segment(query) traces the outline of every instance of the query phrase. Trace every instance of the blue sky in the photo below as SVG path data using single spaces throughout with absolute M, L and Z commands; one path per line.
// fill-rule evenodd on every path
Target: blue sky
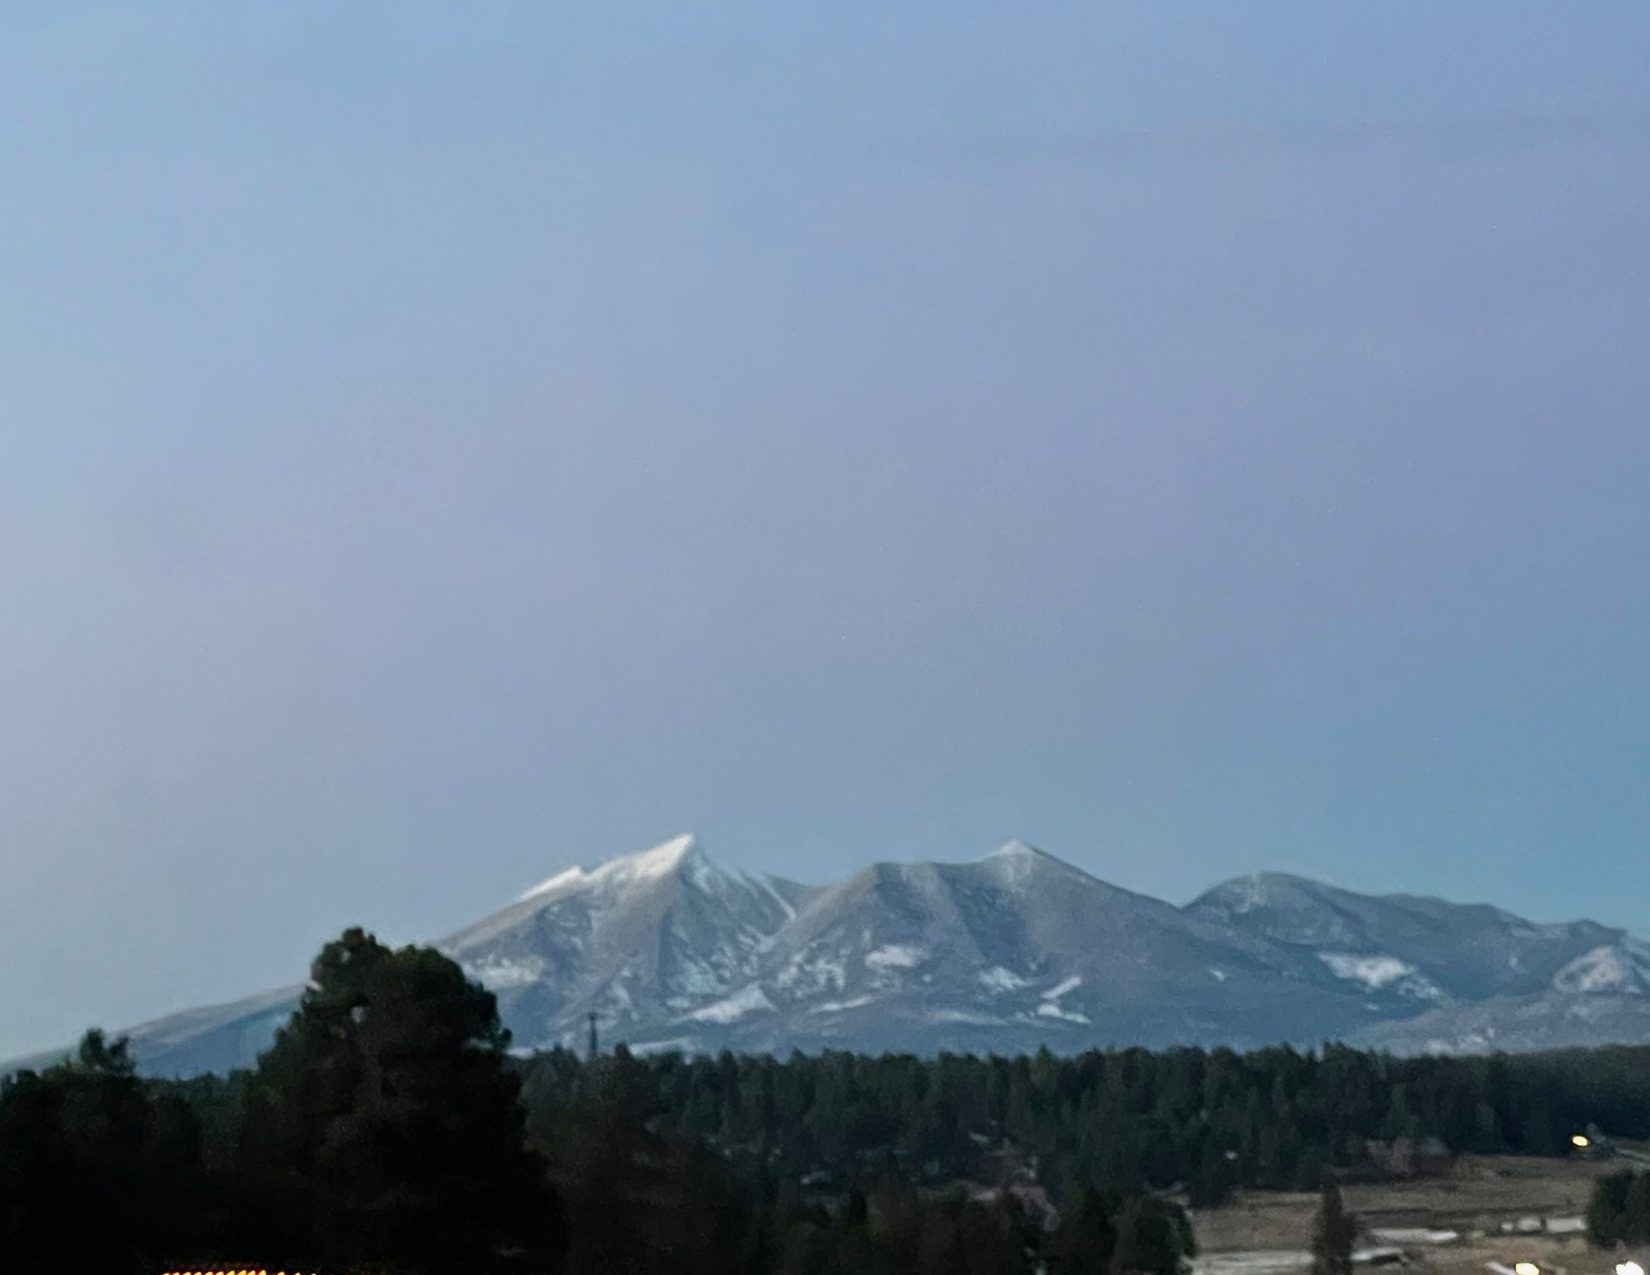
M 1182 900 L 1221 877 L 1262 868 L 1496 902 L 1546 920 L 1584 914 L 1650 931 L 1640 858 L 1650 809 L 1650 508 L 1650 11 L 1635 3 L 870 5 L 152 3 L 0 5 L 0 592 L 0 864 L 0 1052 L 293 978 L 325 936 L 360 920 L 399 940 L 440 934 L 553 871 L 692 830 L 732 862 L 818 880 L 877 857 L 971 857 L 1019 835 L 1121 884 Z

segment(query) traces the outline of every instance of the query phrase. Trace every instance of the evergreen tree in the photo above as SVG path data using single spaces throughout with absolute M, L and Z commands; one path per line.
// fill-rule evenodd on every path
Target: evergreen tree
M 1126 1202 L 1117 1218 L 1115 1243 L 1111 1265 L 1112 1275 L 1177 1275 L 1185 1251 L 1186 1229 L 1180 1225 L 1164 1202 L 1148 1197 L 1136 1196 Z
M 67 1236 L 73 1235 L 77 1262 L 112 1272 L 144 1271 L 194 1249 L 199 1243 L 205 1181 L 196 1126 L 174 1097 L 153 1104 L 134 1069 L 126 1043 L 92 1030 L 68 1059 L 39 1075 L 23 1072 L 0 1085 L 0 1251 L 16 1270 L 47 1269 L 56 1265 Z
M 1069 1193 L 1061 1210 L 1059 1226 L 1051 1242 L 1053 1269 L 1061 1275 L 1103 1275 L 1110 1270 L 1116 1239 L 1113 1203 L 1091 1186 L 1082 1186 Z
M 140 1206 L 146 1187 L 144 1160 L 149 1108 L 124 1039 L 110 1041 L 103 1032 L 95 1029 L 87 1033 L 68 1060 L 46 1071 L 43 1079 L 57 1090 L 62 1135 L 74 1172 L 80 1209 L 94 1222 L 87 1261 L 107 1268 L 124 1269 L 140 1265 L 150 1245 L 149 1220 Z
M 552 1170 L 568 1203 L 568 1268 L 572 1275 L 598 1275 L 607 1271 L 679 1273 L 727 1271 L 732 1253 L 743 1253 L 754 1264 L 769 1250 L 767 1237 L 757 1230 L 759 1215 L 773 1210 L 759 1206 L 759 1184 L 753 1185 L 743 1209 L 734 1197 L 726 1166 L 692 1139 L 667 1135 L 655 1127 L 662 1102 L 653 1074 L 621 1045 L 587 1072 L 585 1091 L 562 1135 L 562 1145 L 545 1148 L 552 1155 Z
M 1332 1179 L 1325 1182 L 1313 1223 L 1311 1246 L 1313 1257 L 1313 1275 L 1352 1275 L 1352 1253 L 1357 1227 L 1356 1219 L 1347 1211 L 1339 1186 Z
M 308 1262 L 340 1266 L 379 1263 L 405 1275 L 548 1270 L 556 1263 L 558 1218 L 539 1160 L 524 1148 L 518 1077 L 506 1065 L 507 1034 L 500 1025 L 493 995 L 466 979 L 458 965 L 430 948 L 389 949 L 355 928 L 322 949 L 299 1008 L 259 1066 L 251 1112 L 263 1128 L 254 1143 L 285 1175 L 300 1255 Z
M 1210 1145 L 1200 1155 L 1197 1167 L 1187 1184 L 1188 1200 L 1194 1209 L 1219 1207 L 1230 1197 L 1235 1183 L 1234 1165 L 1228 1153 Z

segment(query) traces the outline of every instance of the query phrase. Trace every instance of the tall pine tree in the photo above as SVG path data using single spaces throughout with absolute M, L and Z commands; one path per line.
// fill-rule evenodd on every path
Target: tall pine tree
M 1351 1275 L 1353 1267 L 1352 1254 L 1357 1227 L 1356 1219 L 1347 1211 L 1339 1186 L 1331 1179 L 1324 1184 L 1313 1224 L 1311 1247 L 1313 1258 L 1313 1275 Z
M 500 1025 L 494 997 L 433 948 L 390 949 L 354 928 L 321 951 L 299 1008 L 259 1067 L 252 1097 L 255 1147 L 282 1176 L 292 1230 L 302 1237 L 292 1258 L 341 1266 L 376 1262 L 407 1275 L 549 1271 L 559 1263 L 559 1219 L 540 1161 L 524 1148 L 518 1078 L 505 1062 L 508 1034 Z

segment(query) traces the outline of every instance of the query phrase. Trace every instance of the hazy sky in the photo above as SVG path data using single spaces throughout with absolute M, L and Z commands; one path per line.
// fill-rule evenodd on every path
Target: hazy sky
M 920 3 L 192 3 L 76 4 L 0 5 L 0 1055 L 297 978 L 323 938 L 358 920 L 397 940 L 439 935 L 552 872 L 693 830 L 729 861 L 817 881 L 876 857 L 971 858 L 1019 835 L 1121 884 L 1182 900 L 1221 877 L 1266 867 L 1499 903 L 1546 920 L 1581 914 L 1650 930 L 1650 6 L 1623 3 Z

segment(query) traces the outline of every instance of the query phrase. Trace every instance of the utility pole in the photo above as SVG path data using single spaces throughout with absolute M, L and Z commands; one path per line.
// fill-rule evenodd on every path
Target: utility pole
M 598 1022 L 598 1014 L 591 1011 L 588 1015 L 589 1026 L 587 1058 L 589 1062 L 595 1062 L 599 1055 Z

